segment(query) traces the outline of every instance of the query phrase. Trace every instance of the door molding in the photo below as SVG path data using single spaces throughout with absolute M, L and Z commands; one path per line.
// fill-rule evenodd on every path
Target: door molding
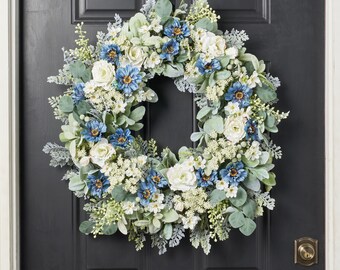
M 19 141 L 18 125 L 19 93 L 18 89 L 19 83 L 18 47 L 19 41 L 19 23 L 18 0 L 4 0 L 0 12 L 0 24 L 3 30 L 0 45 L 0 111 L 2 129 L 0 139 L 0 183 L 0 270 L 20 270 L 19 227 Z M 340 252 L 340 243 L 335 240 L 340 240 L 340 225 L 340 181 L 336 181 L 336 176 L 340 174 L 340 68 L 340 15 L 340 2 L 336 0 L 326 0 L 326 27 L 325 40 L 326 44 L 325 59 L 325 126 L 326 134 L 325 147 L 326 155 L 325 159 L 326 173 L 325 177 L 326 185 L 326 213 L 325 219 L 326 223 L 326 270 L 332 270 L 340 269 L 340 258 L 335 256 Z
M 19 179 L 18 170 L 19 166 L 18 151 L 19 144 L 18 143 L 18 107 L 18 79 L 19 75 L 18 62 L 18 32 L 19 28 L 18 19 L 18 0 L 3 0 L 0 10 L 0 23 L 2 31 L 0 46 L 0 111 L 2 130 L 0 137 L 0 181 L 1 185 L 0 192 L 0 270 L 19 270 Z

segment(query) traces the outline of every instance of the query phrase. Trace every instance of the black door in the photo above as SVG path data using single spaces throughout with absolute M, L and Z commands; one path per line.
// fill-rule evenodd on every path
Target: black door
M 46 82 L 48 76 L 56 73 L 62 62 L 61 47 L 73 48 L 74 23 L 84 21 L 89 34 L 93 39 L 97 30 L 104 29 L 106 22 L 113 18 L 114 13 L 119 13 L 125 18 L 131 17 L 142 5 L 143 0 L 21 0 L 21 124 L 20 129 L 21 149 L 21 269 L 38 270 L 56 269 L 65 270 L 72 269 L 76 270 L 125 269 L 152 270 L 166 269 L 190 270 L 216 269 L 225 270 L 290 270 L 303 268 L 294 264 L 293 241 L 302 236 L 309 236 L 319 240 L 319 263 L 310 269 L 324 269 L 324 0 L 210 0 L 211 5 L 221 15 L 220 29 L 245 29 L 252 39 L 247 44 L 247 49 L 266 61 L 272 73 L 280 77 L 283 83 L 279 91 L 280 109 L 291 112 L 290 118 L 281 125 L 281 131 L 274 139 L 284 150 L 284 158 L 277 163 L 278 184 L 272 195 L 277 199 L 275 211 L 259 219 L 256 234 L 248 238 L 235 231 L 229 240 L 215 244 L 209 257 L 195 250 L 186 242 L 162 256 L 148 247 L 140 252 L 136 252 L 133 245 L 120 235 L 95 239 L 81 235 L 78 231 L 79 221 L 84 219 L 81 204 L 60 180 L 64 171 L 48 167 L 49 159 L 41 150 L 46 141 L 58 141 L 60 126 L 54 118 L 46 98 L 61 93 L 64 89 Z M 163 146 L 167 145 L 175 151 L 180 145 L 190 145 L 189 137 L 193 130 L 195 110 L 192 95 L 179 93 L 172 81 L 163 78 L 153 80 L 152 85 L 159 95 L 161 101 L 149 107 L 147 135 L 155 138 Z M 177 133 L 169 132 L 176 128 Z

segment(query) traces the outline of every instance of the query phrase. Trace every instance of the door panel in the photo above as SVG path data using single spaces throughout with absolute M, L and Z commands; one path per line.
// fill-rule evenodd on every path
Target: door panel
M 125 20 L 134 15 L 143 4 L 143 0 L 26 0 L 21 2 L 21 79 L 20 104 L 21 123 L 20 127 L 21 149 L 21 255 L 22 269 L 35 270 L 57 269 L 64 270 L 115 270 L 119 269 L 158 270 L 191 270 L 279 270 L 302 269 L 293 264 L 293 240 L 303 236 L 310 236 L 320 240 L 320 251 L 319 264 L 310 269 L 324 270 L 324 90 L 324 2 L 320 0 L 209 0 L 210 4 L 221 15 L 220 28 L 224 30 L 233 28 L 246 30 L 251 39 L 246 45 L 247 49 L 265 60 L 272 73 L 280 77 L 284 85 L 279 90 L 279 108 L 285 111 L 291 110 L 291 117 L 280 126 L 280 133 L 273 138 L 284 149 L 284 158 L 277 162 L 278 185 L 272 195 L 277 199 L 275 211 L 259 219 L 256 234 L 248 238 L 233 230 L 229 240 L 212 244 L 211 254 L 207 256 L 191 247 L 187 238 L 177 248 L 168 250 L 165 255 L 159 256 L 156 249 L 151 249 L 148 241 L 144 250 L 136 253 L 133 243 L 128 242 L 125 236 L 119 235 L 94 238 L 82 235 L 78 231 L 79 224 L 85 217 L 82 208 L 83 202 L 74 198 L 67 188 L 67 183 L 61 182 L 64 170 L 48 167 L 49 159 L 41 150 L 46 141 L 57 141 L 61 123 L 55 120 L 47 101 L 48 96 L 61 94 L 65 88 L 46 83 L 46 77 L 55 74 L 62 64 L 61 47 L 72 48 L 74 37 L 74 23 L 85 21 L 89 36 L 93 41 L 97 30 L 105 30 L 105 24 L 118 12 Z M 191 94 L 179 92 L 169 78 L 155 78 L 149 85 L 159 94 L 159 103 L 148 105 L 145 123 L 144 136 L 157 139 L 160 147 L 169 146 L 173 151 L 184 145 L 191 145 L 189 137 L 194 130 L 196 109 Z

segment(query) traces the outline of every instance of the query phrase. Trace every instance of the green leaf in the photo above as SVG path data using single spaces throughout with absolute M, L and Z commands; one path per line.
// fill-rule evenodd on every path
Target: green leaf
M 177 63 L 175 64 L 169 64 L 165 65 L 165 68 L 163 72 L 163 75 L 171 78 L 176 78 L 182 76 L 184 73 L 184 69 L 182 64 L 181 63 Z
M 261 187 L 261 184 L 259 180 L 251 174 L 249 174 L 247 178 L 244 180 L 243 184 L 248 188 L 251 190 L 255 191 L 259 191 Z
M 275 117 L 270 114 L 267 114 L 265 121 L 266 128 L 267 127 L 269 127 L 270 128 L 275 126 L 276 121 Z
M 230 201 L 234 206 L 239 207 L 241 206 L 246 202 L 247 198 L 247 193 L 243 188 L 239 186 L 238 189 L 237 194 L 235 198 L 230 198 Z
M 148 220 L 137 220 L 139 221 L 135 221 L 134 224 L 135 226 L 142 227 L 147 227 L 150 223 L 150 221 Z
M 185 146 L 181 147 L 178 151 L 178 155 L 180 160 L 183 159 L 185 159 L 191 156 L 192 156 L 192 152 L 186 147 Z
M 259 160 L 250 160 L 245 157 L 246 156 L 242 156 L 242 162 L 248 167 L 254 168 L 258 166 L 259 164 Z
M 146 18 L 144 14 L 140 13 L 136 13 L 133 17 L 131 17 L 128 24 L 129 24 L 129 26 L 130 30 L 134 37 L 138 37 L 139 35 L 139 30 L 143 25 L 147 25 L 148 23 Z
M 260 180 L 266 179 L 270 177 L 269 176 L 268 171 L 264 168 L 259 167 L 257 168 L 249 168 L 249 169 L 255 176 L 257 178 Z
M 127 233 L 127 228 L 123 221 L 119 220 L 121 221 L 118 221 L 117 225 L 119 230 L 122 234 L 127 235 L 128 231 Z
M 223 133 L 224 128 L 223 119 L 221 116 L 217 115 L 216 115 L 207 120 L 204 125 L 203 128 L 206 133 L 209 134 L 213 131 L 215 131 L 220 134 Z
M 177 212 L 173 209 L 170 210 L 163 213 L 163 217 L 162 221 L 165 223 L 172 223 L 178 220 L 179 216 Z
M 257 206 L 256 202 L 250 199 L 249 198 L 243 206 L 242 209 L 245 216 L 252 219 L 255 217 L 256 210 Z
M 216 189 L 215 189 L 210 193 L 209 198 L 210 203 L 214 205 L 224 200 L 225 198 L 226 200 L 226 195 L 225 191 Z
M 72 177 L 71 176 L 68 187 L 69 189 L 70 190 L 74 192 L 77 191 L 83 190 L 85 187 L 86 186 L 84 181 L 81 179 L 79 175 L 77 175 Z
M 144 126 L 144 124 L 140 123 L 135 123 L 134 125 L 130 126 L 129 127 L 130 130 L 137 131 L 141 130 Z
M 93 221 L 84 221 L 80 224 L 79 229 L 79 231 L 82 233 L 87 235 L 91 233 L 95 224 Z
M 163 156 L 162 163 L 164 165 L 166 169 L 167 168 L 174 166 L 178 161 L 175 154 L 168 148 L 165 148 L 162 153 L 162 158 Z
M 277 93 L 269 88 L 268 86 L 263 84 L 262 87 L 258 86 L 255 88 L 255 92 L 262 101 L 266 103 L 271 102 L 277 99 Z
M 261 165 L 263 165 L 267 163 L 269 159 L 270 155 L 268 152 L 262 152 L 261 157 L 260 155 L 260 160 L 259 160 Z
M 62 112 L 66 113 L 69 113 L 73 111 L 74 105 L 72 98 L 73 97 L 68 96 L 65 96 L 61 97 L 59 104 L 59 108 Z
M 152 223 L 156 228 L 160 228 L 161 227 L 161 223 L 157 218 L 153 218 Z
M 237 211 L 235 212 L 234 212 L 229 216 L 228 220 L 230 224 L 233 228 L 238 228 L 244 225 L 245 221 L 244 215 L 241 212 Z
M 170 240 L 170 237 L 171 239 L 173 229 L 171 224 L 165 224 L 163 231 L 163 235 L 166 240 Z
M 196 28 L 200 28 L 205 29 L 211 32 L 215 31 L 214 30 L 214 25 L 209 18 L 203 18 L 201 19 L 195 24 Z
M 127 192 L 123 189 L 122 185 L 120 185 L 115 187 L 114 187 L 111 193 L 111 194 L 113 198 L 116 202 L 120 202 L 124 200 L 126 198 L 127 194 Z
M 155 6 L 155 10 L 156 14 L 162 18 L 165 17 L 169 17 L 171 15 L 172 9 L 172 3 L 168 0 L 158 0 Z
M 79 115 L 80 115 L 84 114 L 83 115 L 90 111 L 92 107 L 91 107 L 90 103 L 89 105 L 86 101 L 80 101 L 78 105 L 76 105 L 77 111 Z
M 117 224 L 115 223 L 113 223 L 109 225 L 104 225 L 103 228 L 103 233 L 106 235 L 111 235 L 115 234 L 118 228 Z
M 83 82 L 86 82 L 90 80 L 91 78 L 91 74 L 90 70 L 86 68 L 85 64 L 80 61 L 75 61 L 69 65 L 69 68 L 70 72 L 74 78 L 77 78 L 82 79 Z
M 241 227 L 239 229 L 242 234 L 246 236 L 250 236 L 255 230 L 256 228 L 256 224 L 252 219 L 248 218 L 247 217 L 244 221 L 244 225 Z
M 130 118 L 136 122 L 140 121 L 143 117 L 145 114 L 146 109 L 145 108 L 144 106 L 140 106 L 140 107 L 135 108 L 131 113 L 129 117 Z
M 215 79 L 218 80 L 224 80 L 228 79 L 231 75 L 231 72 L 227 70 L 222 70 L 224 71 L 220 71 L 216 73 Z
M 201 109 L 200 110 L 197 114 L 196 119 L 200 121 L 201 120 L 206 116 L 212 111 L 212 108 L 207 106 L 206 106 Z
M 227 67 L 230 61 L 230 58 L 227 56 L 223 56 L 225 57 L 220 58 L 220 61 L 223 68 Z
M 269 177 L 267 178 L 262 179 L 262 182 L 266 185 L 271 187 L 276 185 L 276 175 L 274 173 L 270 172 L 269 175 Z
M 191 134 L 190 138 L 192 142 L 195 142 L 200 140 L 205 133 L 201 132 L 195 132 Z
M 213 72 L 212 72 L 209 77 L 209 86 L 212 87 L 216 84 L 215 78 L 215 74 L 217 73 Z

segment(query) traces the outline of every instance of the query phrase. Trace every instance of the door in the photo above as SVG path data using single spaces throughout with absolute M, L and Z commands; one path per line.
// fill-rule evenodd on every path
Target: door
M 136 252 L 133 244 L 120 234 L 95 239 L 80 234 L 78 230 L 79 222 L 85 219 L 82 209 L 82 201 L 77 200 L 67 188 L 67 183 L 59 181 L 65 172 L 48 166 L 49 158 L 40 150 L 47 141 L 58 141 L 60 125 L 54 118 L 47 100 L 48 96 L 59 95 L 65 89 L 45 82 L 48 75 L 56 74 L 63 61 L 60 47 L 73 48 L 74 24 L 83 20 L 92 41 L 97 30 L 104 30 L 107 22 L 118 12 L 127 19 L 137 12 L 142 4 L 143 0 L 21 0 L 21 48 L 20 52 L 21 70 L 20 107 L 21 171 L 21 268 L 25 270 L 47 270 L 51 269 L 70 270 L 112 270 L 125 269 L 148 270 L 170 269 L 187 270 L 291 270 L 304 268 L 294 264 L 294 240 L 303 236 L 309 236 L 319 240 L 319 263 L 310 268 L 317 270 L 324 269 L 324 83 L 324 0 L 209 0 L 211 5 L 221 17 L 219 25 L 222 30 L 234 28 L 247 31 L 251 39 L 246 45 L 247 49 L 266 61 L 270 72 L 280 77 L 283 86 L 279 89 L 279 108 L 284 111 L 292 111 L 289 119 L 282 123 L 280 133 L 273 138 L 284 149 L 284 158 L 275 163 L 279 183 L 272 194 L 276 199 L 276 209 L 271 214 L 267 213 L 257 220 L 258 226 L 256 234 L 247 238 L 235 230 L 228 241 L 213 244 L 211 255 L 207 256 L 191 247 L 189 241 L 185 241 L 178 247 L 161 256 L 148 243 L 143 251 Z M 159 78 L 151 81 L 151 87 L 156 90 L 160 98 L 159 102 L 148 107 L 146 136 L 155 138 L 161 147 L 168 146 L 175 151 L 182 145 L 190 145 L 190 136 L 195 126 L 195 109 L 192 95 L 178 92 L 171 79 Z M 169 132 L 176 129 L 177 133 Z

